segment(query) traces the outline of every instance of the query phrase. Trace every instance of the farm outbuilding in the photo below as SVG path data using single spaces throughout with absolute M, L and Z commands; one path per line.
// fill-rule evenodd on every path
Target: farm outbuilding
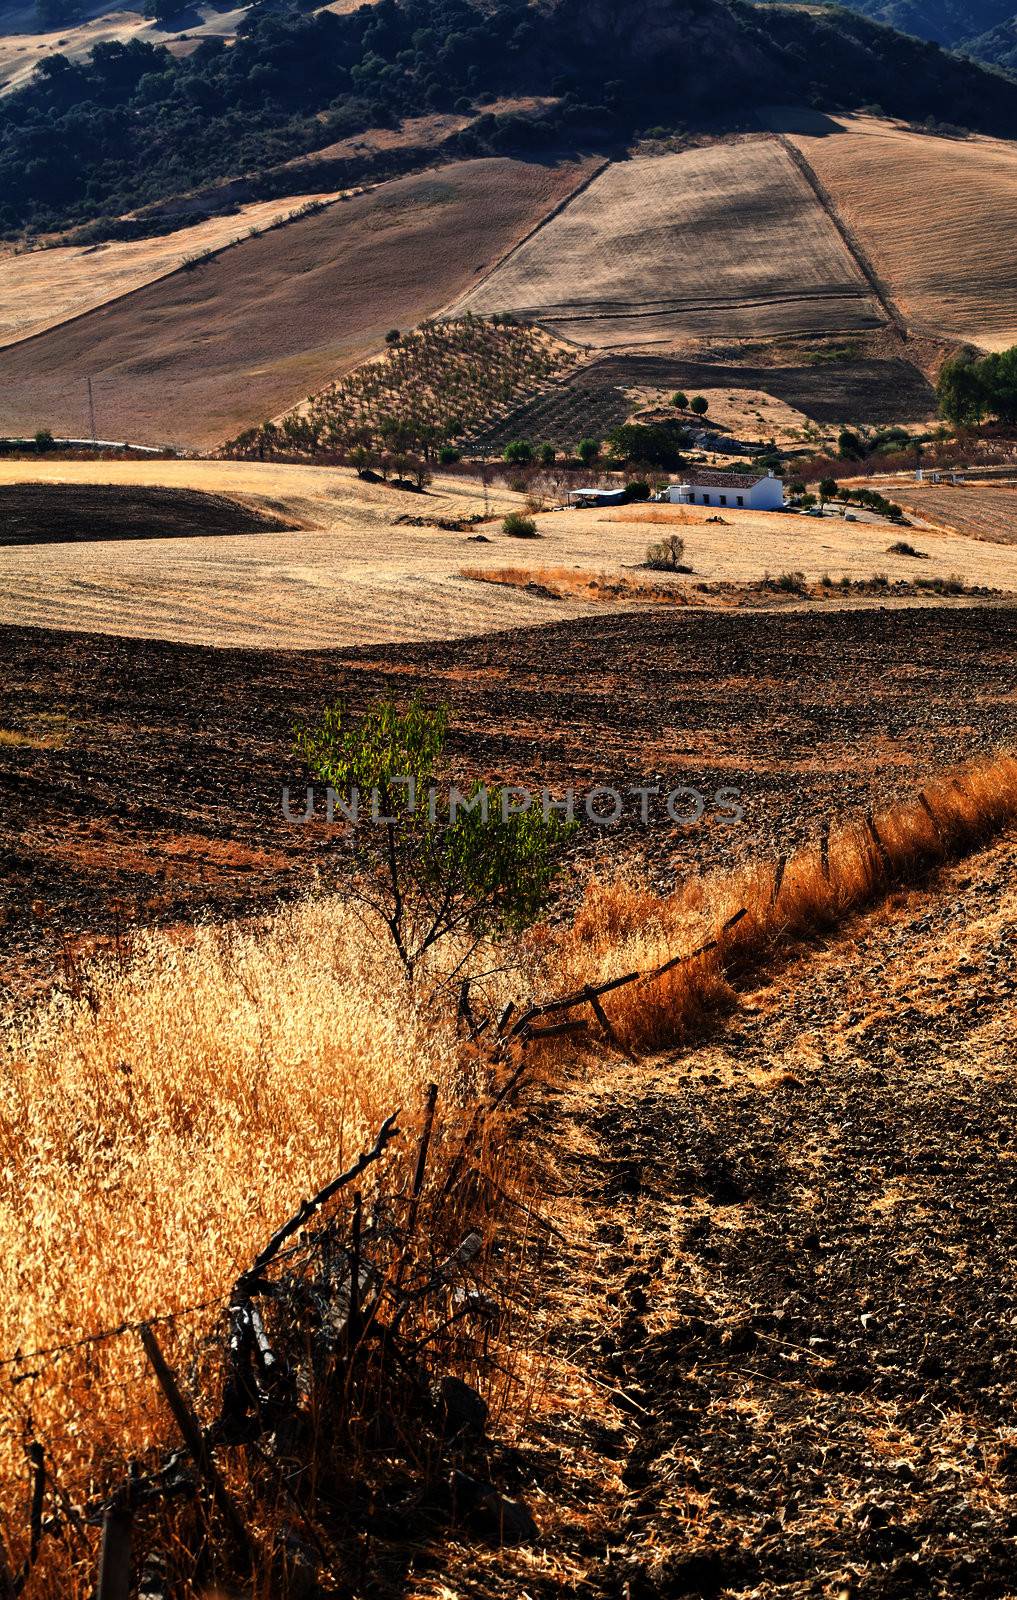
M 742 507 L 755 510 L 781 510 L 784 503 L 783 481 L 771 471 L 765 474 L 710 471 L 691 472 L 683 481 L 668 486 L 664 496 L 672 503 L 711 505 L 721 507 Z
M 626 491 L 622 489 L 610 489 L 584 488 L 569 491 L 568 500 L 570 505 L 589 507 L 617 505 L 625 503 L 627 498 Z

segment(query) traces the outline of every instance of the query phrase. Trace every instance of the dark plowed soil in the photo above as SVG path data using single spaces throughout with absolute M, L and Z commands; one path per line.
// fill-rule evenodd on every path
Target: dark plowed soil
M 263 905 L 308 886 L 315 865 L 330 871 L 343 855 L 334 828 L 283 820 L 281 786 L 302 798 L 307 777 L 290 758 L 292 726 L 344 693 L 356 707 L 387 691 L 405 698 L 415 688 L 450 705 L 452 776 L 508 779 L 583 794 L 594 784 L 694 786 L 709 799 L 725 785 L 741 790 L 745 821 L 734 826 L 708 820 L 687 827 L 672 823 L 654 799 L 646 827 L 633 797 L 618 828 L 583 827 L 580 852 L 601 859 L 641 853 L 656 882 L 816 837 L 823 820 L 907 791 L 929 771 L 1017 738 L 1017 609 L 988 607 L 738 615 L 669 613 L 610 616 L 470 640 L 344 652 L 282 652 L 203 649 L 157 642 L 11 628 L 0 634 L 0 675 L 6 698 L 0 718 L 0 978 L 52 972 L 71 934 Z
M 574 377 L 524 405 L 472 440 L 469 448 L 479 454 L 503 449 L 510 440 L 523 437 L 550 442 L 560 449 L 574 449 L 581 436 L 603 437 L 624 422 L 633 409 L 625 389 L 644 386 L 687 390 L 719 388 L 760 390 L 794 407 L 819 424 L 851 422 L 875 425 L 928 418 L 936 413 L 935 392 L 919 371 L 905 361 L 878 358 L 836 362 L 814 366 L 765 366 L 727 362 L 691 361 L 664 355 L 606 356 L 581 369 Z
M 41 483 L 0 485 L 0 545 L 257 533 L 283 529 L 284 522 L 251 509 L 225 496 L 184 489 Z
M 556 1268 L 545 1275 L 538 1335 L 576 1394 L 601 1396 L 531 1427 L 528 1469 L 517 1471 L 516 1490 L 543 1512 L 541 1572 L 584 1574 L 575 1592 L 612 1600 L 696 1596 L 1012 1597 L 1017 1475 L 1017 1094 L 1012 1023 L 1017 1001 L 1017 840 L 1011 838 L 844 929 L 769 981 L 743 991 L 736 1011 L 696 1047 L 652 1061 L 586 1070 L 532 1106 L 528 1123 L 562 1201 L 543 1202 L 561 1231 Z M 513 1593 L 520 1571 L 487 1569 L 485 1594 Z M 525 1587 L 534 1597 L 574 1590 L 543 1581 L 531 1565 Z

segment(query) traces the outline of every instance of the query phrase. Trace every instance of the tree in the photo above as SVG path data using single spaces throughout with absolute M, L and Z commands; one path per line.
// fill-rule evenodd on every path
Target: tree
M 533 445 L 527 439 L 517 439 L 510 442 L 504 450 L 504 460 L 510 464 L 521 465 L 528 464 L 533 461 L 534 452 Z
M 678 391 L 672 397 L 672 406 L 683 413 L 687 412 L 689 408 L 689 398 L 683 391 Z
M 647 501 L 650 497 L 650 486 L 645 480 L 635 480 L 626 484 L 625 489 L 626 498 L 630 501 Z
M 577 448 L 577 454 L 581 462 L 585 465 L 591 464 L 599 456 L 601 447 L 600 441 L 588 437 L 581 440 Z
M 627 423 L 614 430 L 608 440 L 612 455 L 620 461 L 635 462 L 651 467 L 674 468 L 682 464 L 682 448 L 688 441 L 687 431 L 674 424 L 649 424 Z
M 352 897 L 386 928 L 408 980 L 413 981 L 426 955 L 440 942 L 455 937 L 458 971 L 483 937 L 518 930 L 532 922 L 545 906 L 575 825 L 520 800 L 520 791 L 471 784 L 465 792 L 438 777 L 448 733 L 447 708 L 428 708 L 418 693 L 402 711 L 392 699 L 377 700 L 358 721 L 340 700 L 325 710 L 319 722 L 295 729 L 295 750 L 318 780 L 328 785 L 332 814 L 337 807 L 348 824 L 357 872 Z
M 1017 345 L 1003 351 L 991 354 L 978 363 L 989 409 L 1001 421 L 1008 423 L 1017 422 Z
M 866 453 L 865 445 L 857 432 L 847 428 L 843 428 L 838 437 L 838 452 L 841 458 L 857 460 L 863 459 Z
M 54 436 L 51 430 L 47 428 L 42 428 L 37 430 L 34 436 L 34 440 L 36 447 L 39 452 L 45 452 L 54 448 L 55 443 Z
M 683 566 L 685 549 L 684 541 L 679 535 L 671 535 L 660 541 L 649 545 L 646 552 L 645 566 L 653 570 L 676 572 L 685 570 Z
M 821 505 L 832 499 L 836 496 L 838 486 L 836 480 L 826 477 L 820 480 L 819 487 L 819 497 Z
M 709 401 L 705 396 L 701 395 L 694 396 L 690 403 L 690 410 L 697 416 L 702 417 L 706 415 L 709 409 Z
M 961 356 L 946 362 L 941 370 L 937 386 L 937 396 L 940 412 L 955 428 L 974 427 L 982 421 L 989 407 L 985 376 L 978 361 Z
M 553 444 L 547 442 L 540 447 L 539 456 L 541 463 L 545 466 L 550 466 L 554 465 L 556 458 L 556 452 Z

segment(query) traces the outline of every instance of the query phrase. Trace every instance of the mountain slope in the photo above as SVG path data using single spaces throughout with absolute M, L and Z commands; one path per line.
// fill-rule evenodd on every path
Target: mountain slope
M 254 7 L 231 45 L 206 38 L 183 60 L 142 40 L 99 46 L 87 64 L 50 56 L 30 84 L 0 101 L 0 231 L 53 228 L 116 214 L 241 172 L 251 174 L 361 131 L 429 111 L 479 107 L 504 94 L 547 94 L 556 106 L 528 118 L 484 116 L 463 137 L 462 155 L 622 140 L 655 123 L 725 118 L 743 121 L 747 108 L 777 100 L 842 109 L 874 102 L 901 118 L 944 118 L 981 131 L 1017 137 L 1017 83 L 840 9 L 819 13 L 794 7 L 757 8 L 737 0 L 636 0 L 621 9 L 605 0 L 554 0 L 540 11 L 519 0 L 493 0 L 482 9 L 466 0 L 383 0 L 348 15 Z
M 951 48 L 961 46 L 1012 18 L 1015 11 L 1015 0 L 852 0 L 852 8 L 873 20 L 908 34 Z M 980 52 L 971 50 L 979 59 L 988 60 Z

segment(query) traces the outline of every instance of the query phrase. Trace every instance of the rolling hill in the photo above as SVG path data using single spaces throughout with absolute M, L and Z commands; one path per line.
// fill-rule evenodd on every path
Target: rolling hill
M 997 351 L 1017 341 L 1017 260 L 1012 249 L 1017 223 L 1017 145 L 1006 141 L 933 137 L 881 119 L 860 117 L 798 117 L 786 122 L 792 142 L 808 161 L 836 208 L 861 245 L 907 323 L 916 329 Z
M 581 181 L 591 168 L 580 161 L 545 164 L 492 157 L 400 179 L 242 243 L 227 253 L 170 276 L 30 340 L 0 349 L 0 433 L 32 432 L 44 424 L 60 435 L 81 436 L 88 426 L 85 378 L 92 375 L 99 435 L 158 443 L 212 446 L 247 423 L 278 413 L 382 346 L 389 328 L 410 326 L 441 309 L 502 256 Z

